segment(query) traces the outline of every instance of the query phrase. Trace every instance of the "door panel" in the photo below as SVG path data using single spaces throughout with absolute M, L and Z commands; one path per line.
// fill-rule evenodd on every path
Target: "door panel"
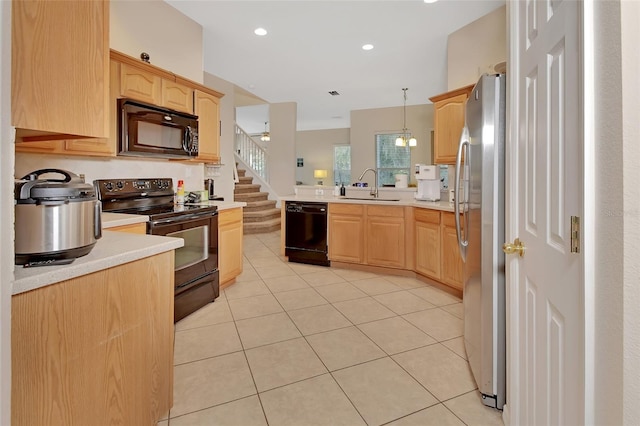
M 549 424 L 584 424 L 584 309 L 583 276 L 584 262 L 581 254 L 571 252 L 571 216 L 583 216 L 582 125 L 580 118 L 582 106 L 579 90 L 581 73 L 579 20 L 581 16 L 581 2 L 565 1 L 552 2 L 527 1 L 510 3 L 510 20 L 513 24 L 510 43 L 511 139 L 507 160 L 507 187 L 510 222 L 507 232 L 507 241 L 512 242 L 517 236 L 525 245 L 524 257 L 507 256 L 509 317 L 508 402 L 511 424 L 526 425 Z

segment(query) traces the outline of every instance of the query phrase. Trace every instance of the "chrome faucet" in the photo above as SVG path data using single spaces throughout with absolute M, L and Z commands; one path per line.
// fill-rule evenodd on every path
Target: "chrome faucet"
M 372 168 L 371 168 L 366 168 L 362 173 L 358 179 L 360 182 L 367 171 L 372 171 L 374 174 L 374 183 L 372 188 L 369 194 L 375 198 L 378 198 L 377 174 L 376 170 Z

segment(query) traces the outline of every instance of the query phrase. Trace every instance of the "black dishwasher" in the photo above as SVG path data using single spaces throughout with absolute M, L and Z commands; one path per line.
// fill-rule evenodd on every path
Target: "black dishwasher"
M 327 232 L 327 203 L 307 202 L 297 202 L 287 201 L 285 205 L 286 214 L 285 239 L 285 255 L 288 256 L 290 262 L 306 263 L 324 266 L 331 266 L 328 257 Z

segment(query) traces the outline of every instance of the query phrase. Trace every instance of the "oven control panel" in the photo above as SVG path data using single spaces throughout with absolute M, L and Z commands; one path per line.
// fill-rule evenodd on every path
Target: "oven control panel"
M 111 196 L 117 195 L 121 196 L 128 195 L 134 196 L 138 195 L 145 196 L 163 195 L 173 192 L 173 182 L 171 178 L 157 178 L 153 179 L 120 179 L 98 180 L 94 181 L 94 185 L 99 194 L 101 199 Z

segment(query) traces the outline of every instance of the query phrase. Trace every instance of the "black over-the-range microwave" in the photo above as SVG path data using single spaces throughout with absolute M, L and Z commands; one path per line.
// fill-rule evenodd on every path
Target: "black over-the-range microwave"
M 159 107 L 129 99 L 118 99 L 119 155 L 127 156 L 173 158 L 195 157 L 198 153 L 198 117 L 193 115 Z

